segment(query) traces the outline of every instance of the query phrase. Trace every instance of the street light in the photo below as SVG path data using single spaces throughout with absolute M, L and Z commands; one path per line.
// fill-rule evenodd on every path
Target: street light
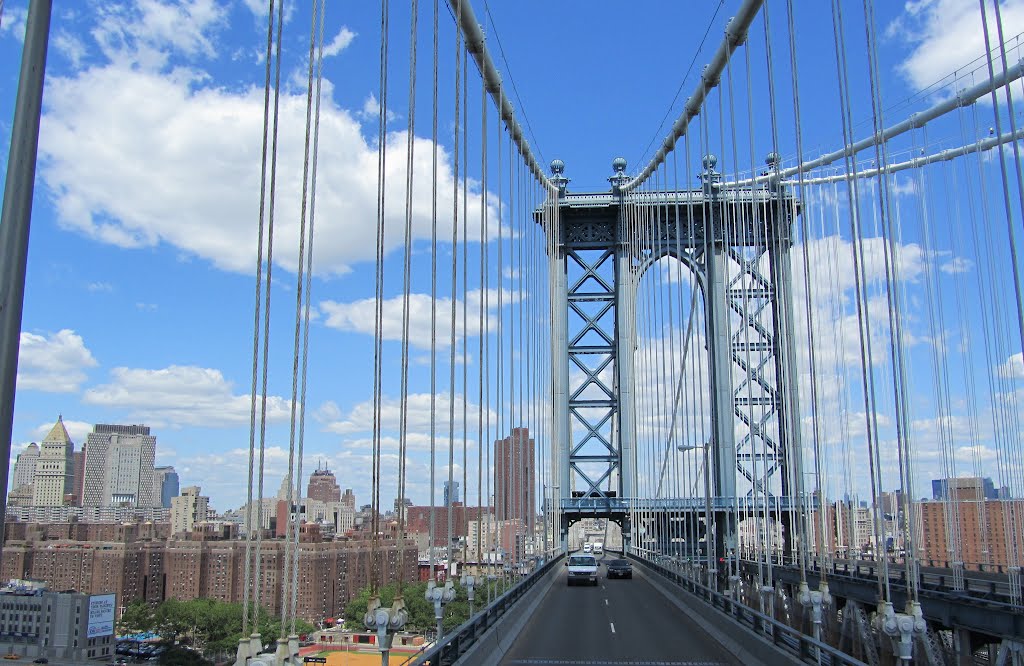
M 705 534 L 706 554 L 708 570 L 708 581 L 712 589 L 716 589 L 715 583 L 715 555 L 716 545 L 713 541 L 714 531 L 712 527 L 713 515 L 711 503 L 710 467 L 709 454 L 711 446 L 713 440 L 710 438 L 701 445 L 697 445 L 686 443 L 677 445 L 677 450 L 684 452 L 703 449 L 704 477 L 705 501 Z

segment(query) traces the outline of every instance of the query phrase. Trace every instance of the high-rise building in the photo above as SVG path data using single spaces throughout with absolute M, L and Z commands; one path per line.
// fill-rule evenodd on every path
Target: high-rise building
M 154 466 L 156 437 L 151 435 L 149 427 L 142 425 L 119 425 L 97 424 L 88 436 L 85 448 L 85 468 L 82 506 L 115 506 L 152 507 L 157 506 L 160 499 L 154 486 Z
M 192 532 L 197 523 L 206 522 L 209 505 L 209 498 L 200 495 L 201 489 L 197 486 L 190 486 L 182 489 L 179 496 L 172 498 L 171 505 L 171 534 L 187 533 Z
M 346 489 L 341 499 L 342 505 L 350 509 L 354 514 L 356 509 L 356 501 L 353 490 L 349 488 L 350 489 Z
M 317 500 L 325 503 L 340 502 L 341 498 L 341 490 L 332 472 L 326 468 L 322 468 L 318 467 L 310 476 L 307 489 L 307 498 Z
M 444 495 L 444 505 L 449 507 L 453 503 L 460 502 L 460 482 L 456 481 L 449 482 L 445 480 L 443 493 Z
M 519 519 L 532 532 L 535 522 L 535 465 L 534 440 L 530 438 L 528 428 L 513 428 L 510 436 L 495 442 L 494 459 L 494 502 L 497 519 L 501 521 Z
M 39 459 L 40 451 L 39 447 L 34 441 L 28 445 L 22 453 L 18 454 L 15 464 L 12 482 L 12 490 L 23 486 L 31 486 L 33 482 L 37 463 Z
M 73 466 L 72 493 L 74 499 L 73 506 L 81 506 L 82 495 L 84 484 L 85 460 L 84 443 L 83 449 L 73 453 Z
M 180 487 L 179 477 L 173 466 L 161 466 L 154 468 L 154 486 L 158 500 L 157 506 L 165 508 L 170 508 L 172 498 L 179 495 Z
M 972 501 L 998 499 L 999 495 L 994 486 L 992 479 L 987 477 L 952 477 L 932 480 L 932 500 L 942 500 L 946 499 Z
M 40 447 L 39 459 L 37 463 L 33 481 L 33 506 L 64 506 L 66 496 L 71 492 L 73 477 L 73 444 L 60 416 L 57 422 L 43 441 Z

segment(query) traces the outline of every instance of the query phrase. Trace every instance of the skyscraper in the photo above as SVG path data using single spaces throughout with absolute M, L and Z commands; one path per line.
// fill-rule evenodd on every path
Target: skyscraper
M 33 506 L 64 506 L 65 495 L 71 492 L 73 476 L 73 443 L 59 415 L 58 421 L 42 442 L 33 480 Z
M 154 468 L 154 482 L 155 494 L 160 502 L 156 505 L 167 509 L 172 506 L 172 498 L 179 495 L 179 477 L 173 466 L 162 466 Z
M 207 518 L 209 498 L 200 495 L 201 489 L 197 486 L 190 486 L 181 490 L 181 495 L 172 498 L 171 515 L 171 531 L 173 535 L 184 532 L 191 532 L 197 523 L 205 522 Z
M 154 466 L 156 438 L 150 434 L 150 428 L 143 425 L 119 425 L 97 424 L 88 436 L 85 448 L 85 470 L 82 506 L 108 506 L 127 505 L 137 507 L 149 507 L 158 506 L 159 497 L 154 486 Z
M 34 442 L 28 444 L 22 453 L 18 454 L 15 464 L 12 482 L 12 489 L 16 489 L 23 486 L 31 486 L 33 482 L 37 463 L 39 459 L 40 451 L 39 446 Z
M 445 480 L 443 493 L 444 495 L 444 505 L 449 507 L 453 503 L 460 502 L 460 481 L 455 481 L 449 482 Z
M 332 472 L 326 468 L 322 468 L 318 467 L 311 475 L 308 482 L 307 493 L 307 498 L 327 503 L 340 502 L 341 498 L 341 490 Z
M 494 461 L 494 501 L 497 520 L 507 520 L 520 519 L 532 534 L 534 526 L 536 510 L 535 503 L 535 470 L 534 442 L 529 436 L 528 428 L 513 428 L 510 436 L 495 442 Z

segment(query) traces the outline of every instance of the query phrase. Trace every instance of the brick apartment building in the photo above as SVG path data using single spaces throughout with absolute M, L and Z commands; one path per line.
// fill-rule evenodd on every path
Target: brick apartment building
M 447 546 L 449 506 L 410 506 L 406 509 L 407 523 L 407 532 L 429 535 L 431 517 L 433 513 L 435 524 L 435 537 L 433 546 Z M 493 508 L 487 507 L 466 506 L 459 502 L 454 502 L 451 507 L 452 517 L 452 537 L 467 537 L 467 529 L 470 521 L 479 521 L 481 515 L 493 514 Z
M 33 525 L 9 522 L 0 576 L 3 580 L 28 579 L 45 581 L 53 590 L 74 590 L 86 593 L 115 592 L 118 606 L 125 606 L 139 599 L 155 603 L 170 598 L 182 600 L 209 598 L 238 603 L 244 598 L 245 540 L 221 540 L 207 532 L 196 533 L 197 538 L 167 539 L 168 525 L 65 524 Z M 304 534 L 298 555 L 298 616 L 312 622 L 340 615 L 351 598 L 370 583 L 373 561 L 372 544 L 366 540 L 320 541 L 314 530 Z M 280 613 L 286 543 L 282 540 L 269 539 L 262 542 L 260 602 L 273 613 Z M 397 576 L 400 557 L 393 541 L 383 541 L 378 556 L 385 581 Z M 417 553 L 415 547 L 407 543 L 403 563 L 408 581 L 417 579 Z
M 921 521 L 922 547 L 921 559 L 944 563 L 952 559 L 953 552 L 950 548 L 951 536 L 955 537 L 958 530 L 961 549 L 960 557 L 967 569 L 979 569 L 979 564 L 992 565 L 1015 565 L 1008 550 L 1012 539 L 1017 539 L 1017 553 L 1024 554 L 1024 500 L 961 500 L 952 502 L 936 501 L 924 501 L 917 503 Z

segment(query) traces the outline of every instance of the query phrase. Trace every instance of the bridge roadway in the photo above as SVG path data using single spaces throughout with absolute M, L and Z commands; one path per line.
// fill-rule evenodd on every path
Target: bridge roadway
M 636 566 L 632 579 L 606 579 L 606 566 L 600 566 L 598 586 L 568 586 L 564 567 L 501 663 L 508 666 L 618 665 L 697 666 L 728 665 L 741 663 L 712 637 L 679 611 Z M 605 563 L 617 556 L 608 554 L 601 562 Z

